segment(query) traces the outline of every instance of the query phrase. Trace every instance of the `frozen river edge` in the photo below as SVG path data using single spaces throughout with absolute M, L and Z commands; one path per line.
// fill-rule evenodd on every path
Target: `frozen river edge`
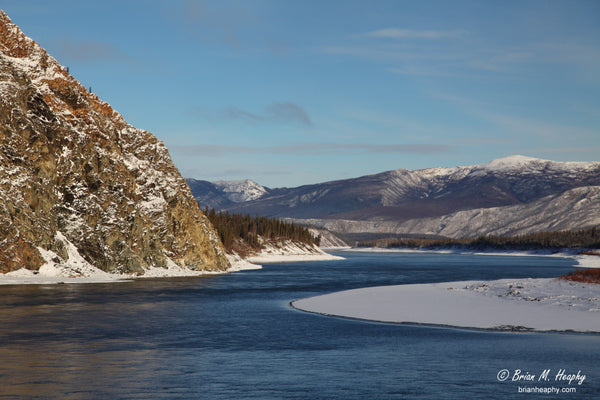
M 172 263 L 166 268 L 157 267 L 146 269 L 144 275 L 120 274 L 113 274 L 102 271 L 89 265 L 84 269 L 74 273 L 72 269 L 62 266 L 58 267 L 49 263 L 42 266 L 39 271 L 33 271 L 23 268 L 19 270 L 4 274 L 0 273 L 0 285 L 8 285 L 37 284 L 41 285 L 54 284 L 83 284 L 125 282 L 137 279 L 180 277 L 190 277 L 222 274 L 247 270 L 262 269 L 261 264 L 283 262 L 318 261 L 343 259 L 343 257 L 335 256 L 322 251 L 296 249 L 292 248 L 276 253 L 265 251 L 247 259 L 242 258 L 236 255 L 227 255 L 231 265 L 227 271 L 198 271 L 180 267 Z
M 542 279 L 506 279 L 491 281 L 469 281 L 387 286 L 349 290 L 293 301 L 290 306 L 300 310 L 324 315 L 388 323 L 430 325 L 505 331 L 574 332 L 600 333 L 600 285 L 546 278 Z

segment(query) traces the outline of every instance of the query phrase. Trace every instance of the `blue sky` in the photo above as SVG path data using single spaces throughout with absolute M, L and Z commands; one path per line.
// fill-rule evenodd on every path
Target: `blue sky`
M 78 79 L 121 113 L 131 125 L 151 131 L 166 144 L 183 176 L 209 180 L 250 178 L 268 187 L 292 186 L 348 178 L 400 168 L 412 169 L 475 164 L 514 154 L 564 161 L 600 161 L 600 1 L 335 1 L 331 0 L 225 1 L 2 1 L 0 6 L 24 32 L 42 45 Z

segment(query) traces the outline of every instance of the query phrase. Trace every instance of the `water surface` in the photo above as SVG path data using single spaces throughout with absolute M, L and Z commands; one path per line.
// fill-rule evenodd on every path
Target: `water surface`
M 558 258 L 440 254 L 344 253 L 346 260 L 264 265 L 264 269 L 217 276 L 147 280 L 122 283 L 12 286 L 0 287 L 0 399 L 85 399 L 108 398 L 131 399 L 422 399 L 544 398 L 548 396 L 518 393 L 519 387 L 576 387 L 577 393 L 562 394 L 553 398 L 581 399 L 600 398 L 600 336 L 579 334 L 519 334 L 371 323 L 308 314 L 290 308 L 290 300 L 336 291 L 367 286 L 463 280 L 558 276 L 572 270 L 572 260 Z M 516 369 L 536 376 L 550 368 L 550 382 L 511 382 Z M 559 370 L 587 375 L 582 385 L 553 382 Z M 511 378 L 502 382 L 496 378 L 503 368 L 511 372 Z

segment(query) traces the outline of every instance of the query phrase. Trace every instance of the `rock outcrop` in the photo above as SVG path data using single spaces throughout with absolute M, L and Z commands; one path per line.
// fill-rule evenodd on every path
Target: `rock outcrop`
M 25 267 L 34 271 L 44 264 L 68 265 L 74 249 L 91 265 L 109 272 L 143 274 L 148 267 L 167 267 L 176 265 L 194 270 L 226 270 L 229 266 L 219 239 L 210 223 L 200 210 L 186 183 L 174 165 L 163 143 L 149 132 L 132 127 L 108 104 L 89 92 L 62 66 L 34 41 L 23 34 L 0 9 L 0 273 Z

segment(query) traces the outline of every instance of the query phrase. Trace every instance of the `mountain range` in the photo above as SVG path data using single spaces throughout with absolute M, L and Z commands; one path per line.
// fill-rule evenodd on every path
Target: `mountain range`
M 580 229 L 600 224 L 600 162 L 560 162 L 516 155 L 477 165 L 413 170 L 400 169 L 361 177 L 290 188 L 269 189 L 251 181 L 210 182 L 186 179 L 200 205 L 240 213 L 292 219 L 311 226 L 326 228 L 339 233 L 366 233 L 392 235 L 432 235 L 456 238 L 493 234 L 501 235 L 526 233 L 549 230 Z

